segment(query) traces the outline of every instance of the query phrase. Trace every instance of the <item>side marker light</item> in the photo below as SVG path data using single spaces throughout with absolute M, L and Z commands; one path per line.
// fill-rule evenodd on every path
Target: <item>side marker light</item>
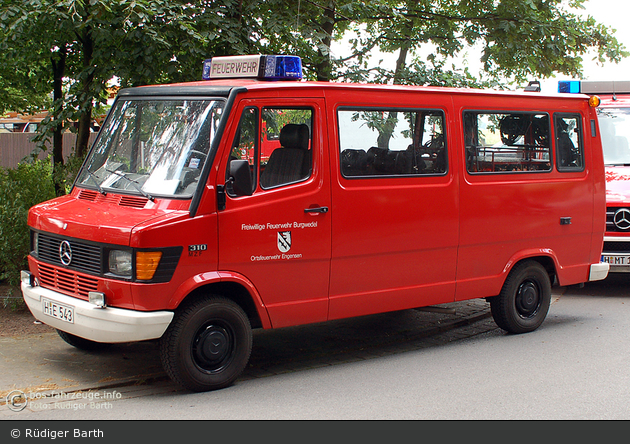
M 594 95 L 589 98 L 589 106 L 593 107 L 594 108 L 599 106 L 601 102 L 600 98 L 598 96 Z

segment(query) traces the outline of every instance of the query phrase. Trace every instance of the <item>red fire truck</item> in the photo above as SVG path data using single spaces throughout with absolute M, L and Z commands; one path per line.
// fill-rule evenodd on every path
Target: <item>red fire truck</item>
M 509 332 L 522 333 L 537 329 L 548 314 L 552 284 L 568 285 L 606 278 L 609 265 L 600 261 L 605 225 L 604 165 L 595 109 L 587 96 L 301 81 L 301 60 L 290 56 L 239 56 L 205 61 L 203 82 L 121 89 L 69 195 L 34 206 L 28 214 L 32 245 L 28 271 L 22 271 L 22 293 L 35 318 L 56 328 L 67 343 L 83 349 L 110 343 L 159 339 L 163 367 L 174 381 L 197 392 L 221 388 L 233 383 L 249 362 L 253 328 L 277 328 L 486 297 L 497 325 Z M 267 155 L 263 133 L 277 135 L 277 147 Z
M 596 95 L 601 99 L 601 103 L 597 110 L 605 163 L 606 177 L 606 231 L 604 239 L 602 260 L 610 264 L 610 272 L 630 272 L 630 115 L 630 81 L 561 81 L 558 86 L 559 92 L 582 93 L 592 95 Z

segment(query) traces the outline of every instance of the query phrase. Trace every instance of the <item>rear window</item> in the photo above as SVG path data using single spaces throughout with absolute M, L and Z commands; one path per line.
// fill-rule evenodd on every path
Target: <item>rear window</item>
M 464 123 L 466 154 L 466 165 L 468 173 L 546 172 L 551 170 L 550 127 L 548 114 L 542 113 L 484 112 L 468 111 L 464 113 Z

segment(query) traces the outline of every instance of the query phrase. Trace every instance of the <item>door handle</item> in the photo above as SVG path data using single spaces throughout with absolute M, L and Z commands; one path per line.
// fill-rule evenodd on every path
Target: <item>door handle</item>
M 327 213 L 329 209 L 327 208 L 329 207 L 318 207 L 316 208 L 308 208 L 304 209 L 304 212 L 307 213 Z

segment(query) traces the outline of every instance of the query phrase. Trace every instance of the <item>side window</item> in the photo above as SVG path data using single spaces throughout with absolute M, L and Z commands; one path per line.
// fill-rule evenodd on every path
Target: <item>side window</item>
M 313 113 L 312 109 L 295 108 L 264 108 L 261 113 L 260 150 L 260 184 L 263 189 L 268 189 L 304 180 L 311 176 L 313 162 L 312 149 L 312 129 Z
M 258 145 L 257 147 L 258 121 L 258 109 L 254 107 L 244 109 L 240 120 L 238 129 L 230 153 L 230 162 L 233 160 L 247 160 L 250 166 L 250 172 L 254 189 L 256 183 L 257 161 Z M 234 195 L 231 185 L 227 180 L 230 175 L 230 170 L 228 166 L 226 177 L 228 195 Z
M 550 138 L 549 115 L 540 113 L 485 112 L 466 111 L 463 116 L 466 151 L 466 164 L 468 173 L 542 172 L 551 170 Z
M 584 167 L 584 155 L 582 145 L 582 132 L 580 122 L 581 120 L 579 115 L 560 115 L 556 114 L 554 117 L 555 147 L 556 151 L 557 167 L 558 171 L 581 171 Z
M 444 134 L 444 114 L 442 110 L 340 109 L 338 113 L 340 161 L 342 175 L 349 178 L 358 177 L 443 174 L 447 171 L 446 144 Z

